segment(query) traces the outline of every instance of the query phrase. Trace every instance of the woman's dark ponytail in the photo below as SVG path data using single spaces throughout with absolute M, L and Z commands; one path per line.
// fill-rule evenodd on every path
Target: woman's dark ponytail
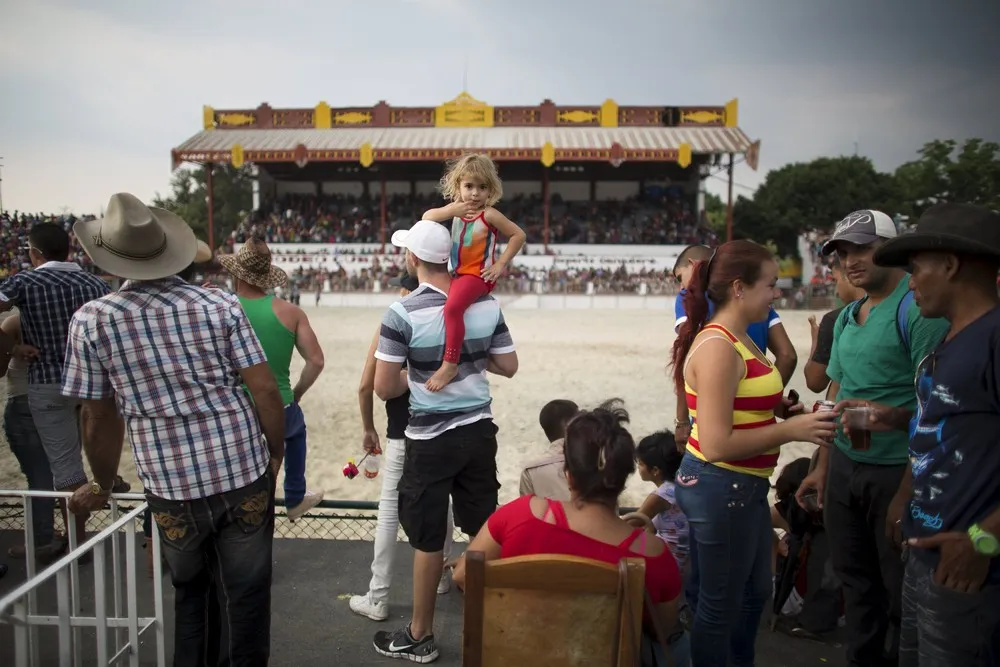
M 672 350 L 673 379 L 678 396 L 683 396 L 685 384 L 684 379 L 684 362 L 696 336 L 708 319 L 709 309 L 708 295 L 710 260 L 700 260 L 692 263 L 691 277 L 683 295 L 683 302 L 686 319 L 679 328 Z
M 679 396 L 684 394 L 684 363 L 696 336 L 708 320 L 710 299 L 718 309 L 724 307 L 731 297 L 731 285 L 738 280 L 747 285 L 754 285 L 760 278 L 764 262 L 774 262 L 774 256 L 764 247 L 751 241 L 737 240 L 720 245 L 708 261 L 693 261 L 691 278 L 687 286 L 683 302 L 687 318 L 678 331 L 672 352 L 672 363 L 674 367 L 674 382 Z

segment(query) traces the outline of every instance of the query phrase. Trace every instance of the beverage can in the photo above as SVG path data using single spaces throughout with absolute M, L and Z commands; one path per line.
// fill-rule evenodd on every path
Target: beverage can
M 833 401 L 823 400 L 817 400 L 814 405 L 812 412 L 834 411 L 836 405 Z

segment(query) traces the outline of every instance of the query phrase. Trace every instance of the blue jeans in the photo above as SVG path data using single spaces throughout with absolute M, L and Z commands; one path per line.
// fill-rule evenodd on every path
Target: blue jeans
M 752 667 L 755 663 L 755 643 L 762 613 L 771 595 L 771 523 L 767 496 L 770 482 L 766 478 L 735 472 L 707 463 L 688 453 L 684 457 L 676 477 L 676 497 L 693 530 L 692 552 L 696 551 L 699 586 L 691 640 L 692 665 L 696 667 L 715 667 L 729 664 L 735 667 Z
M 180 501 L 165 499 L 146 493 L 153 520 L 159 528 L 164 557 L 168 565 L 175 592 L 174 666 L 179 667 L 225 664 L 235 667 L 266 667 L 269 661 L 274 513 L 273 476 L 267 473 L 246 487 L 196 500 Z
M 995 667 L 1000 659 L 1000 584 L 988 584 L 976 593 L 959 592 L 934 583 L 934 572 L 929 565 L 919 560 L 911 553 L 905 569 L 902 592 L 902 621 L 899 651 L 899 667 Z
M 683 589 L 687 606 L 692 617 L 697 611 L 698 592 L 700 584 L 699 572 L 697 558 L 697 544 L 693 526 L 689 524 L 689 542 L 688 571 L 683 582 Z
M 26 478 L 29 490 L 53 491 L 53 478 L 48 459 L 33 420 L 29 406 L 28 396 L 9 396 L 4 411 L 4 431 L 11 450 Z M 35 498 L 31 500 L 34 543 L 36 547 L 45 546 L 52 542 L 54 530 L 53 516 L 55 500 L 51 498 Z
M 303 413 L 298 403 L 294 402 L 285 407 L 285 421 L 284 496 L 286 508 L 294 507 L 302 502 L 306 490 L 305 471 L 307 447 L 306 438 L 306 427 Z

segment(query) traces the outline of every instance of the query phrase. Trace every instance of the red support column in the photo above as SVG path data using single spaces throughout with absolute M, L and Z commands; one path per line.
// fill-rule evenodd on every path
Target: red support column
M 383 172 L 380 176 L 380 218 L 381 222 L 380 227 L 380 232 L 381 252 L 385 253 L 387 212 L 386 197 L 386 178 Z
M 547 253 L 548 249 L 550 234 L 549 224 L 550 220 L 549 181 L 549 172 L 548 168 L 543 168 L 543 181 L 542 186 L 543 208 L 543 239 L 545 252 Z
M 728 194 L 726 216 L 726 242 L 733 241 L 733 178 L 734 156 L 731 152 L 729 156 L 729 161 L 727 169 L 728 175 Z
M 214 165 L 210 163 L 205 164 L 206 174 L 207 208 L 208 244 L 214 254 L 216 248 L 214 241 L 214 194 L 213 177 Z

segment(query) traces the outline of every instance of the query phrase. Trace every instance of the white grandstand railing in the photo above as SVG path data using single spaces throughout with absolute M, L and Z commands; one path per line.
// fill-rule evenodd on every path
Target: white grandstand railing
M 36 573 L 31 498 L 68 499 L 72 494 L 63 492 L 21 491 L 0 490 L 0 497 L 21 498 L 24 510 L 27 580 L 0 600 L 0 622 L 13 625 L 15 667 L 40 667 L 38 630 L 42 627 L 58 627 L 58 667 L 80 666 L 83 661 L 83 628 L 94 628 L 96 636 L 96 657 L 98 665 L 128 664 L 133 667 L 139 666 L 139 637 L 151 628 L 155 630 L 157 667 L 166 667 L 163 594 L 159 531 L 152 530 L 154 617 L 138 616 L 136 540 L 136 521 L 141 519 L 148 506 L 142 494 L 115 494 L 110 498 L 111 524 L 83 543 L 77 545 L 76 522 L 68 521 L 69 552 L 41 571 Z M 89 616 L 83 612 L 80 590 L 80 558 L 93 552 L 94 588 L 94 614 Z M 40 587 L 55 579 L 58 615 L 39 614 L 38 594 Z M 113 613 L 109 615 L 106 584 L 107 545 L 110 541 L 113 583 Z M 139 505 L 125 514 L 119 514 L 119 501 L 139 501 Z M 120 545 L 123 528 L 125 532 L 124 588 L 122 580 Z M 109 643 L 109 629 L 114 633 L 114 654 Z

